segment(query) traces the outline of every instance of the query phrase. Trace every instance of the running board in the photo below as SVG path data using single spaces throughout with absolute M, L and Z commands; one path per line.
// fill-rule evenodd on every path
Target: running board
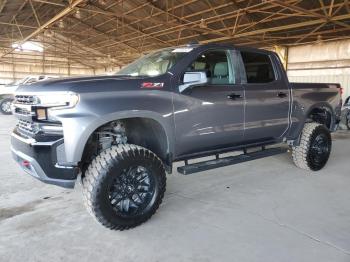
M 231 156 L 222 158 L 217 157 L 216 159 L 190 164 L 185 164 L 185 166 L 179 167 L 177 169 L 178 172 L 184 175 L 187 175 L 195 173 L 213 169 L 222 167 L 241 163 L 258 159 L 272 156 L 284 153 L 289 150 L 286 148 L 272 148 L 268 149 L 265 149 L 258 151 L 247 153 L 235 156 Z M 187 161 L 184 162 L 187 163 Z

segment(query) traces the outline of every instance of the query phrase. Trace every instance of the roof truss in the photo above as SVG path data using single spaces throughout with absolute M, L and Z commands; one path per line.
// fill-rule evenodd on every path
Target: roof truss
M 159 48 L 187 43 L 191 41 L 197 41 L 201 43 L 222 42 L 230 42 L 240 45 L 249 45 L 261 47 L 268 47 L 278 45 L 291 45 L 347 38 L 350 32 L 350 0 L 319 0 L 315 1 L 297 0 L 203 0 L 166 0 L 162 1 L 146 0 L 29 0 L 1 0 L 0 5 L 0 46 L 1 50 L 0 59 L 4 59 L 15 52 L 10 43 L 17 42 L 22 43 L 29 40 L 44 42 L 48 54 L 53 53 L 68 58 L 73 57 L 76 62 L 91 67 L 98 67 L 102 65 L 95 60 L 105 61 L 105 65 L 122 66 L 143 54 Z M 92 55 L 97 59 L 83 59 Z M 55 43 L 51 38 L 57 38 Z

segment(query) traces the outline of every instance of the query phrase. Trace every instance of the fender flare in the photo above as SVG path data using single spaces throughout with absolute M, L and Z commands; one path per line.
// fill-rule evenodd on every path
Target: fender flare
M 174 143 L 173 139 L 169 139 L 175 137 L 173 122 L 172 117 L 165 117 L 161 115 L 151 111 L 138 110 L 132 111 L 126 110 L 128 111 L 121 111 L 101 116 L 94 116 L 94 120 L 90 122 L 90 124 L 85 127 L 83 132 L 79 134 L 79 143 L 76 143 L 74 152 L 70 152 L 70 156 L 73 158 L 72 161 L 77 163 L 81 161 L 85 147 L 91 135 L 100 127 L 112 121 L 125 119 L 132 118 L 144 118 L 153 120 L 161 126 L 164 131 L 166 137 L 168 153 L 173 155 L 174 149 Z
M 324 109 L 330 113 L 331 119 L 330 130 L 334 130 L 333 129 L 336 123 L 336 119 L 334 110 L 333 109 L 330 104 L 323 102 L 319 102 L 321 103 L 317 103 L 311 106 L 305 114 L 303 123 L 305 124 L 307 119 L 313 110 L 318 109 Z
M 325 109 L 330 113 L 331 117 L 331 126 L 330 128 L 333 132 L 336 126 L 336 120 L 335 113 L 330 104 L 329 104 L 325 102 L 320 102 L 313 105 L 308 108 L 307 109 L 300 120 L 297 125 L 294 125 L 293 129 L 293 133 L 289 133 L 288 141 L 289 140 L 291 144 L 296 145 L 298 145 L 300 141 L 300 137 L 305 124 L 311 112 L 316 109 Z

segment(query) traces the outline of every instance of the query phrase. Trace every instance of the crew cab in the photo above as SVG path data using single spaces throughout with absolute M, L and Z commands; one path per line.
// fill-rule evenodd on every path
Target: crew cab
M 101 224 L 109 228 L 121 230 L 134 227 L 146 221 L 156 212 L 164 196 L 166 184 L 166 173 L 173 173 L 173 162 L 184 161 L 184 165 L 177 169 L 178 173 L 186 175 L 210 169 L 239 163 L 286 152 L 288 146 L 292 149 L 293 160 L 298 167 L 313 171 L 319 170 L 325 166 L 331 152 L 331 132 L 335 131 L 339 122 L 342 102 L 340 84 L 314 84 L 290 83 L 277 55 L 270 51 L 226 45 L 210 44 L 206 45 L 190 45 L 163 49 L 144 56 L 119 71 L 117 75 L 79 78 L 56 79 L 40 82 L 17 90 L 13 111 L 19 121 L 12 134 L 12 151 L 15 161 L 29 174 L 46 183 L 73 188 L 77 179 L 82 180 L 84 200 L 89 211 Z M 192 159 L 213 155 L 211 160 L 190 163 Z M 222 157 L 223 152 L 242 151 L 240 155 Z

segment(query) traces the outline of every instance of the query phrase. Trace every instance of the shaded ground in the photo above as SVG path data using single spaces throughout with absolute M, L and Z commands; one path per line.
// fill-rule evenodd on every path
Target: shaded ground
M 176 173 L 168 177 L 168 186 L 164 202 L 155 216 L 145 224 L 131 231 L 119 232 L 107 230 L 99 225 L 88 215 L 82 203 L 79 187 L 72 191 L 53 186 L 43 184 L 23 173 L 10 158 L 9 134 L 15 122 L 11 116 L 0 116 L 0 174 L 1 178 L 0 189 L 0 261 L 153 261 L 236 261 L 240 262 L 249 261 L 279 262 L 292 261 L 350 261 L 350 174 L 349 170 L 350 152 L 350 133 L 342 131 L 334 135 L 334 147 L 330 161 L 326 168 L 317 174 L 312 174 L 296 168 L 287 154 L 183 177 Z

